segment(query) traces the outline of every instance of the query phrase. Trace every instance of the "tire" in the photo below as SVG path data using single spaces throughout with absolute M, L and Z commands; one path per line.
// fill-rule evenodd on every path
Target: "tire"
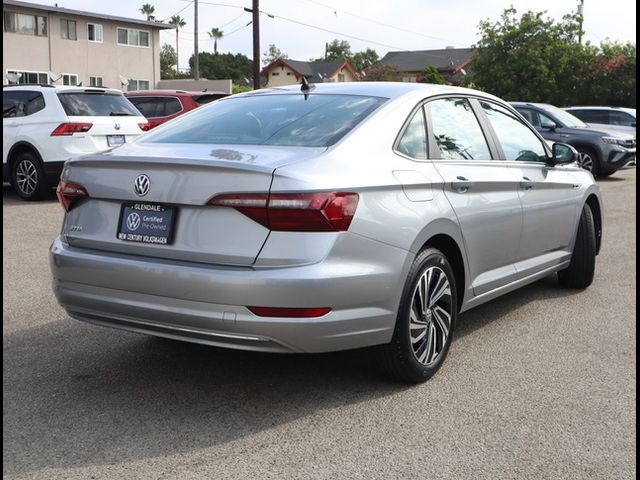
M 561 285 L 568 288 L 581 289 L 587 288 L 593 281 L 595 269 L 596 245 L 596 237 L 595 226 L 592 212 L 589 205 L 585 204 L 582 211 L 580 219 L 575 243 L 570 264 L 567 268 L 558 272 L 558 277 Z
M 23 199 L 29 201 L 42 199 L 45 195 L 49 187 L 44 170 L 40 161 L 32 152 L 25 151 L 18 154 L 12 166 L 11 179 L 11 184 L 18 195 Z
M 446 258 L 439 250 L 428 248 L 417 255 L 410 269 L 403 291 L 393 336 L 389 344 L 374 347 L 373 351 L 374 359 L 378 366 L 385 374 L 398 381 L 410 383 L 417 383 L 426 381 L 436 373 L 446 358 L 453 337 L 457 316 L 457 300 L 455 280 L 452 268 Z M 421 299 L 427 298 L 427 309 Z
M 591 172 L 595 176 L 599 175 L 601 170 L 598 158 L 596 154 L 593 150 L 588 148 L 581 147 L 577 148 L 578 154 L 578 165 L 582 168 Z

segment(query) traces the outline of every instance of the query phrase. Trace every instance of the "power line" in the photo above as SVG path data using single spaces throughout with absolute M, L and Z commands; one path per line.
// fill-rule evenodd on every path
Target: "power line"
M 314 0 L 307 0 L 305 1 L 333 10 L 335 14 L 338 12 L 346 14 L 362 20 L 370 22 L 379 25 L 394 29 L 400 31 L 420 36 L 425 38 L 442 41 L 448 43 L 459 45 L 457 42 L 453 42 L 450 40 L 438 37 L 427 35 L 420 32 L 415 31 L 407 29 L 383 22 L 373 19 L 354 13 L 339 9 L 327 4 Z
M 177 15 L 185 10 L 193 4 L 193 0 L 192 0 L 183 8 L 177 12 L 161 21 L 161 22 L 165 22 L 166 20 L 170 20 L 172 17 Z
M 230 4 L 219 3 L 213 2 L 201 1 L 198 3 L 203 4 L 216 6 L 220 6 L 232 8 L 242 9 L 244 10 L 243 6 L 234 5 Z M 190 1 L 188 0 L 181 0 L 184 1 Z

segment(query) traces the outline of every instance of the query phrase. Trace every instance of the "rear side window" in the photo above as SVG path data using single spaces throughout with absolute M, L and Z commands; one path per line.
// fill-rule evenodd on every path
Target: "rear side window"
M 45 103 L 43 96 L 40 92 L 30 91 L 25 91 L 24 94 L 23 100 L 25 104 L 25 114 L 30 115 L 35 113 L 44 109 Z
M 333 145 L 388 99 L 378 97 L 347 95 L 303 94 L 276 94 L 243 96 L 215 103 L 197 110 L 148 134 L 145 138 L 145 142 L 172 143 L 231 144 L 301 146 L 317 147 Z
M 491 155 L 486 140 L 476 117 L 468 100 L 463 98 L 446 98 L 428 102 L 436 145 L 440 153 L 440 158 L 456 160 L 491 160 Z
M 135 106 L 139 110 L 141 114 L 147 118 L 152 118 L 162 116 L 162 112 L 164 111 L 164 105 L 162 97 L 130 97 L 129 99 Z
M 115 94 L 99 92 L 71 92 L 67 93 L 59 93 L 58 96 L 67 116 L 140 116 L 140 112 L 121 94 Z
M 636 119 L 631 115 L 625 112 L 615 111 L 609 111 L 609 119 L 610 119 L 608 123 L 615 125 L 634 127 L 636 126 Z
M 403 133 L 397 145 L 397 151 L 416 159 L 427 159 L 427 145 L 425 119 L 423 109 L 419 108 L 413 116 Z
M 609 123 L 608 113 L 603 110 L 571 110 L 568 112 L 577 117 L 581 120 L 588 123 L 592 123 L 607 124 Z
M 182 110 L 182 106 L 180 102 L 177 98 L 172 97 L 164 98 L 164 116 L 169 116 L 177 113 Z

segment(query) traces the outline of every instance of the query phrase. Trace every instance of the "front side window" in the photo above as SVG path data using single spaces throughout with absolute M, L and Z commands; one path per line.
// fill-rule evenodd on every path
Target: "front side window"
M 73 40 L 77 40 L 76 21 L 71 20 L 61 19 L 61 38 L 66 39 Z
M 529 127 L 525 125 L 511 112 L 507 109 L 499 105 L 484 101 L 479 102 L 490 123 L 500 143 L 506 160 L 531 161 L 546 161 L 546 153 L 542 143 Z
M 397 151 L 415 159 L 427 159 L 427 147 L 426 130 L 423 107 L 422 107 L 417 110 L 408 124 L 397 145 Z
M 88 40 L 92 42 L 103 42 L 103 26 L 99 24 L 95 24 L 89 23 L 87 26 L 87 32 Z
M 183 116 L 152 133 L 145 141 L 156 143 L 226 144 L 245 145 L 268 145 L 318 147 L 326 147 L 335 144 L 388 99 L 384 98 L 367 96 L 319 94 L 279 94 L 267 95 L 252 95 L 222 100 L 200 108 L 187 115 Z
M 25 115 L 24 104 L 22 100 L 23 92 L 19 91 L 3 91 L 3 118 L 11 118 L 23 116 Z
M 488 145 L 477 119 L 468 100 L 463 98 L 446 98 L 428 102 L 430 112 L 435 143 L 442 159 L 461 160 L 490 160 L 491 156 Z

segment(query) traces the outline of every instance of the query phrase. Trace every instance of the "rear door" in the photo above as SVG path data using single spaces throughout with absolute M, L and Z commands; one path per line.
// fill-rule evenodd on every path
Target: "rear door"
M 547 166 L 547 152 L 542 141 L 515 113 L 503 106 L 490 101 L 481 100 L 479 104 L 494 132 L 499 150 L 499 158 L 505 161 L 518 180 L 518 193 L 523 207 L 523 231 L 516 263 L 519 278 L 527 276 L 566 260 L 570 255 L 570 244 L 572 240 L 577 216 L 581 205 L 582 193 L 579 183 L 571 173 L 572 166 Z
M 13 145 L 19 129 L 21 117 L 25 115 L 25 109 L 23 99 L 24 92 L 19 90 L 3 89 L 3 163 L 7 162 L 8 153 Z
M 426 102 L 428 122 L 430 158 L 434 158 L 435 165 L 445 182 L 445 193 L 455 212 L 465 241 L 472 286 L 476 295 L 482 294 L 515 280 L 517 273 L 513 264 L 517 257 L 522 226 L 522 210 L 518 194 L 518 180 L 513 171 L 507 168 L 504 161 L 494 159 L 496 150 L 491 137 L 485 135 L 470 99 L 462 97 L 445 97 Z

